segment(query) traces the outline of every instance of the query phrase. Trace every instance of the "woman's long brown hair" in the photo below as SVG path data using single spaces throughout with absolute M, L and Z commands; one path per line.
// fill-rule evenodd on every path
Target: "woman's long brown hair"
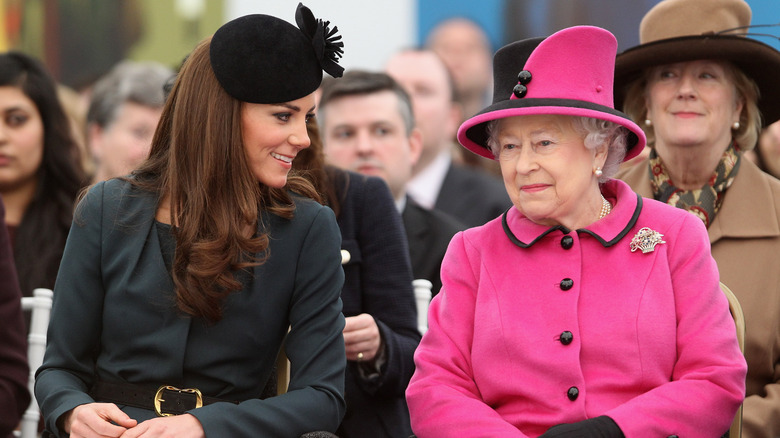
M 214 322 L 222 318 L 222 302 L 227 295 L 242 288 L 242 284 L 235 276 L 237 271 L 262 264 L 268 256 L 269 235 L 262 225 L 260 213 L 264 210 L 285 218 L 292 218 L 295 206 L 288 190 L 318 200 L 318 195 L 311 183 L 302 178 L 290 176 L 286 187 L 281 189 L 270 188 L 258 182 L 250 170 L 243 146 L 241 131 L 241 102 L 228 95 L 217 82 L 209 61 L 210 37 L 198 45 L 183 65 L 164 108 L 153 142 L 149 158 L 135 173 L 131 181 L 137 187 L 157 193 L 159 201 L 170 205 L 170 220 L 174 227 L 176 248 L 171 272 L 174 284 L 177 306 L 184 313 Z
M 325 156 L 317 122 L 311 119 L 307 124 L 307 132 L 311 143 L 308 148 L 300 151 L 293 162 L 293 172 L 310 181 L 319 194 L 322 203 L 330 207 L 338 218 L 342 201 L 338 193 L 344 194 L 349 181 L 348 173 L 333 166 L 325 164 Z

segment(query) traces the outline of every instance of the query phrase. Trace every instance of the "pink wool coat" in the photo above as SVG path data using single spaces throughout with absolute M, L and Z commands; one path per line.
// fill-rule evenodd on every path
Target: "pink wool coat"
M 710 253 L 707 234 L 702 222 L 691 214 L 652 200 L 640 198 L 624 182 L 612 180 L 601 189 L 614 208 L 608 216 L 585 229 L 570 231 L 559 227 L 549 228 L 532 223 L 512 207 L 506 216 L 454 236 L 442 265 L 443 288 L 430 305 L 429 328 L 415 354 L 416 371 L 406 392 L 413 430 L 418 437 L 537 437 L 553 425 L 607 415 L 619 425 L 626 437 L 719 437 L 727 430 L 745 392 L 746 363 L 739 349 L 727 301 L 718 286 L 718 271 Z M 650 252 L 630 251 L 630 241 L 644 226 L 661 233 L 663 241 Z

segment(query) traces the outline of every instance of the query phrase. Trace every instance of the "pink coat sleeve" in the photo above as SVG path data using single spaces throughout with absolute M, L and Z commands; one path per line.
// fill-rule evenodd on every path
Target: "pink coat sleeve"
M 744 398 L 747 366 L 736 339 L 734 322 L 729 312 L 727 299 L 719 288 L 717 267 L 710 253 L 710 245 L 703 223 L 693 215 L 687 215 L 681 222 L 676 234 L 665 239 L 669 244 L 668 259 L 677 320 L 677 359 L 669 382 L 656 387 L 607 412 L 623 431 L 626 437 L 667 436 L 670 431 L 679 436 L 719 436 L 727 430 L 733 418 L 733 414 Z
M 526 437 L 483 401 L 475 382 L 471 366 L 471 341 L 474 331 L 474 314 L 479 270 L 469 258 L 468 244 L 463 233 L 457 233 L 452 240 L 442 263 L 442 281 L 447 293 L 439 293 L 431 303 L 429 311 L 429 329 L 415 353 L 416 371 L 406 392 L 413 432 L 420 438 L 459 437 Z

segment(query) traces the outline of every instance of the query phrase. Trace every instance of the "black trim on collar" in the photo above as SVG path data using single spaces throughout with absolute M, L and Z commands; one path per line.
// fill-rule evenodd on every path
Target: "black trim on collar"
M 584 229 L 577 230 L 578 233 L 585 233 L 590 235 L 597 239 L 604 247 L 611 247 L 619 241 L 633 228 L 637 221 L 642 209 L 643 203 L 642 197 L 637 194 L 637 205 L 633 214 L 627 225 L 615 238 L 608 242 L 605 241 L 599 236 L 590 230 Z
M 634 226 L 637 222 L 642 209 L 643 203 L 642 197 L 637 194 L 637 204 L 632 216 L 622 231 L 613 239 L 609 241 L 605 241 L 602 237 L 587 229 L 579 229 L 575 231 L 578 233 L 585 233 L 591 235 L 596 239 L 606 248 L 614 245 L 622 239 Z M 525 243 L 518 239 L 512 232 L 508 225 L 507 219 L 508 209 L 502 216 L 502 225 L 505 233 L 511 242 L 521 248 L 528 248 L 545 236 L 553 231 L 560 230 L 564 235 L 568 234 L 572 231 L 562 225 L 558 225 L 550 228 L 538 236 L 532 242 Z
M 569 234 L 571 230 L 561 225 L 558 225 L 550 228 L 535 238 L 534 240 L 527 244 L 519 240 L 512 232 L 508 225 L 507 221 L 508 209 L 502 216 L 502 225 L 506 235 L 514 244 L 522 248 L 527 248 L 531 246 L 539 240 L 548 234 L 552 232 L 557 230 L 561 230 L 565 234 Z

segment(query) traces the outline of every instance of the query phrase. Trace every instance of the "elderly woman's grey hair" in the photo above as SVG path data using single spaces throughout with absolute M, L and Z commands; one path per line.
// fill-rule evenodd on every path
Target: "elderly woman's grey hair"
M 104 129 L 114 121 L 121 106 L 126 102 L 130 102 L 152 108 L 163 108 L 166 96 L 163 88 L 165 84 L 174 74 L 173 70 L 161 64 L 149 61 L 144 62 L 124 61 L 115 66 L 110 72 L 98 80 L 93 89 L 87 116 L 87 124 L 96 124 Z
M 626 153 L 627 138 L 630 133 L 628 129 L 609 121 L 587 117 L 570 116 L 572 128 L 582 136 L 585 147 L 589 149 L 594 149 L 606 144 L 608 148 L 608 154 L 600 176 L 597 182 L 604 183 L 617 173 Z M 497 138 L 498 132 L 497 128 L 501 119 L 489 121 L 485 129 L 488 135 L 487 145 L 497 160 L 500 150 L 500 146 Z

